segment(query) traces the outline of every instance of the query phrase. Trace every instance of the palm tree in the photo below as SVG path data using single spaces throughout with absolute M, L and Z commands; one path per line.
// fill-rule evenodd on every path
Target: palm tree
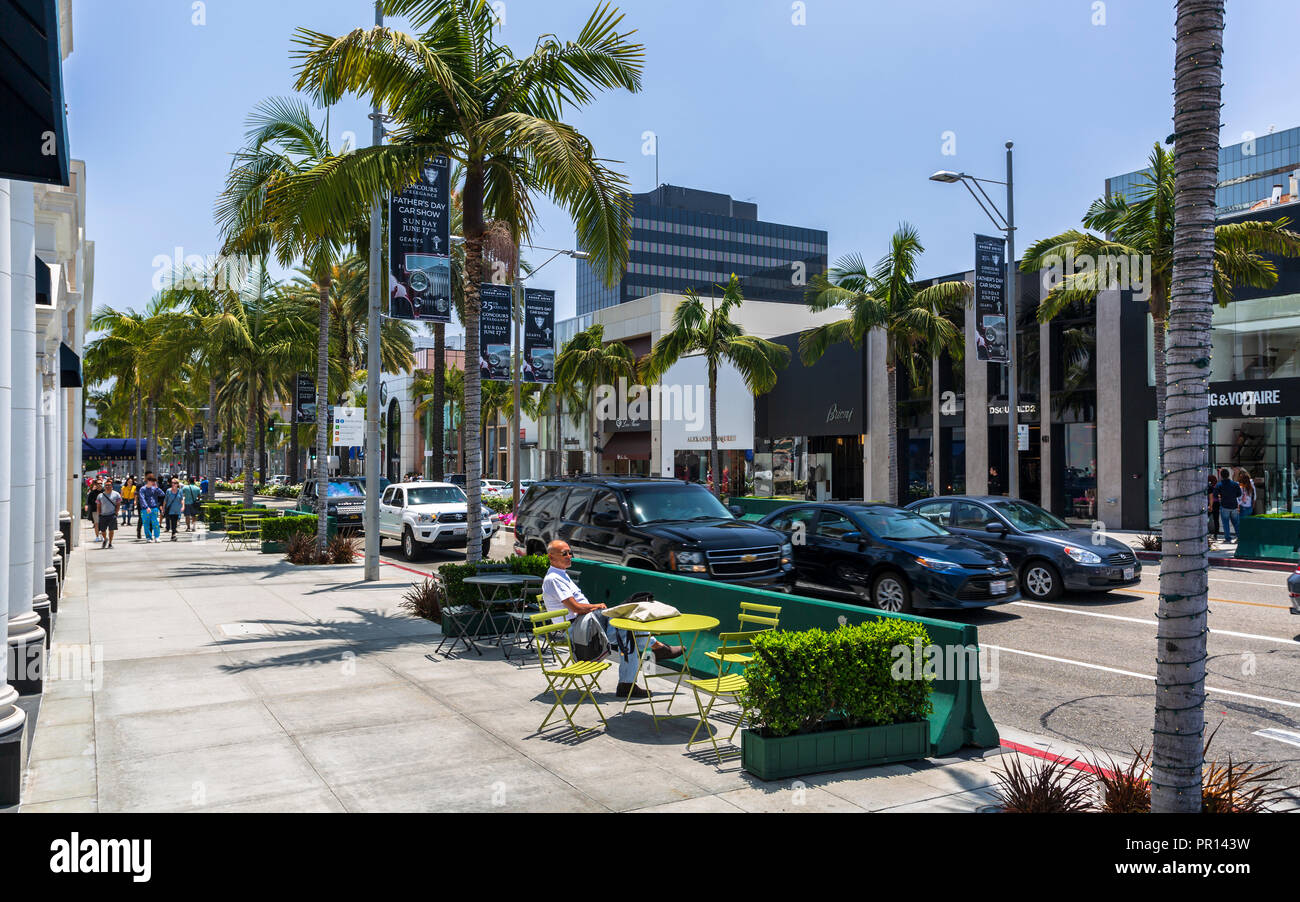
M 566 406 L 571 411 L 571 418 L 576 426 L 580 424 L 583 400 L 576 384 L 555 382 L 541 386 L 534 403 L 535 413 L 529 414 L 539 418 L 549 411 L 553 409 L 554 427 L 554 455 L 550 472 L 550 476 L 560 476 L 564 473 L 563 424 L 563 410 Z
M 359 29 L 339 39 L 300 28 L 296 34 L 300 61 L 297 87 L 329 105 L 350 92 L 365 96 L 393 119 L 392 144 L 353 151 L 331 175 L 328 189 L 315 199 L 314 221 L 327 222 L 387 191 L 412 183 L 426 159 L 440 153 L 464 166 L 463 208 L 465 329 L 471 354 L 479 343 L 479 286 L 484 280 L 484 242 L 490 219 L 508 223 L 512 246 L 524 243 L 534 224 L 534 195 L 541 193 L 573 214 L 580 244 L 610 284 L 620 278 L 627 262 L 630 206 L 626 180 L 595 156 L 591 141 L 560 120 L 567 107 L 588 105 L 599 90 L 639 90 L 645 48 L 618 31 L 623 15 L 608 5 L 596 8 L 574 41 L 562 42 L 553 36 L 540 37 L 529 56 L 518 58 L 496 39 L 497 12 L 488 0 L 384 0 L 384 12 L 409 18 L 419 37 L 382 27 Z M 468 459 L 466 467 L 469 523 L 480 518 L 480 371 L 471 365 L 465 374 Z M 469 561 L 479 560 L 476 543 L 470 543 Z
M 590 414 L 590 425 L 594 436 L 597 427 L 596 408 L 597 389 L 602 386 L 616 386 L 620 377 L 634 382 L 637 375 L 636 357 L 628 346 L 620 342 L 606 343 L 603 337 L 603 324 L 596 323 L 572 337 L 555 360 L 555 380 L 558 385 L 581 386 L 580 398 L 585 398 Z M 596 470 L 594 450 L 591 472 Z M 575 423 L 580 421 L 575 415 Z
M 236 153 L 225 188 L 216 205 L 216 219 L 223 236 L 225 253 L 249 253 L 263 257 L 273 251 L 284 267 L 301 260 L 315 287 L 319 301 L 317 343 L 317 543 L 322 552 L 326 544 L 328 480 L 327 453 L 330 299 L 334 268 L 350 238 L 354 240 L 361 224 L 368 219 L 371 196 L 349 197 L 331 177 L 344 158 L 331 151 L 327 136 L 313 121 L 305 103 L 283 97 L 262 102 L 250 116 L 246 146 Z M 314 213 L 321 204 L 330 204 L 334 215 L 321 218 Z
M 833 344 L 849 341 L 858 348 L 872 329 L 884 329 L 886 341 L 886 369 L 888 381 L 888 501 L 897 504 L 899 493 L 897 442 L 897 373 L 899 364 L 906 366 L 915 385 L 918 358 L 930 362 L 946 351 L 954 361 L 963 358 L 962 332 L 949 318 L 961 311 L 973 292 L 969 281 L 946 281 L 919 288 L 915 284 L 918 258 L 924 251 L 915 228 L 903 222 L 892 237 L 889 251 L 879 260 L 874 269 L 869 269 L 859 255 L 844 256 L 829 272 L 812 278 L 806 296 L 806 304 L 816 312 L 844 306 L 850 317 L 810 329 L 800 336 L 800 356 L 805 365 L 811 365 Z
M 1166 397 L 1166 335 L 1174 262 L 1175 198 L 1175 153 L 1155 144 L 1132 201 L 1119 193 L 1093 201 L 1082 221 L 1083 227 L 1102 233 L 1105 237 L 1074 229 L 1036 242 L 1025 253 L 1020 267 L 1023 272 L 1049 271 L 1067 257 L 1097 261 L 1149 258 L 1147 305 L 1152 319 L 1155 374 L 1157 433 L 1163 461 Z M 1213 249 L 1213 293 L 1221 307 L 1232 301 L 1234 283 L 1267 289 L 1277 282 L 1276 266 L 1262 255 L 1300 256 L 1300 235 L 1288 229 L 1290 220 L 1282 218 L 1272 221 L 1245 221 L 1215 225 Z M 1077 304 L 1094 302 L 1102 286 L 1093 269 L 1074 273 L 1066 273 L 1042 300 L 1037 312 L 1038 322 L 1049 322 Z
M 1217 265 L 1220 250 L 1215 220 L 1219 146 L 1224 8 L 1221 0 L 1177 0 L 1176 21 L 1174 139 L 1174 210 L 1167 374 L 1166 428 L 1174 431 L 1162 457 L 1162 531 L 1165 551 L 1160 576 L 1151 789 L 1152 812 L 1201 812 L 1202 778 L 1209 566 L 1205 491 L 1209 441 L 1208 365 L 1211 355 L 1212 303 L 1222 281 Z
M 775 387 L 778 370 L 786 366 L 790 358 L 789 350 L 778 344 L 745 333 L 742 327 L 731 320 L 732 313 L 744 303 L 739 278 L 732 273 L 719 304 L 711 298 L 708 308 L 693 290 L 687 290 L 686 299 L 674 311 L 672 329 L 657 341 L 644 367 L 644 378 L 647 383 L 658 383 L 671 366 L 684 357 L 700 356 L 706 361 L 709 395 L 710 427 L 710 466 L 713 477 L 712 484 L 715 495 L 721 495 L 721 470 L 717 439 L 717 380 L 719 369 L 727 363 L 736 369 L 753 395 L 765 393 Z

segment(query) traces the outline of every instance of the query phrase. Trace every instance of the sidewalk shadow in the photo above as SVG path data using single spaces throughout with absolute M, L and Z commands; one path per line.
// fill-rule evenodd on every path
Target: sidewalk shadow
M 341 610 L 360 615 L 362 620 L 297 621 L 278 619 L 251 619 L 242 622 L 289 629 L 274 633 L 234 638 L 228 641 L 209 643 L 235 655 L 239 649 L 294 642 L 342 641 L 367 653 L 394 650 L 413 645 L 426 645 L 431 635 L 374 635 L 375 628 L 397 623 L 410 624 L 414 619 L 404 615 L 391 615 L 355 607 L 346 607 Z M 313 647 L 291 650 L 262 660 L 223 665 L 218 669 L 235 673 L 275 667 L 299 665 L 313 660 L 336 658 L 346 649 Z

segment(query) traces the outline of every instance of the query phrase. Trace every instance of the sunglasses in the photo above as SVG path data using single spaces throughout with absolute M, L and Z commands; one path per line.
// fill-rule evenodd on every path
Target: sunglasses
M 574 553 L 570 550 L 564 550 L 556 553 L 561 556 L 572 557 Z

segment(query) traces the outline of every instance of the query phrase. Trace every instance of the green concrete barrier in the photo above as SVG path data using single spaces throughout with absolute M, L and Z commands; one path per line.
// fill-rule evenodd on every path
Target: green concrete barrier
M 620 604 L 635 592 L 645 591 L 686 613 L 708 615 L 720 620 L 719 629 L 699 637 L 689 663 L 694 672 L 716 675 L 716 665 L 704 654 L 718 647 L 717 631 L 736 631 L 740 601 L 782 606 L 781 630 L 836 629 L 842 622 L 852 624 L 870 622 L 889 617 L 923 623 L 933 645 L 943 650 L 945 660 L 960 662 L 963 666 L 942 668 L 933 685 L 933 712 L 930 717 L 930 754 L 935 757 L 950 754 L 963 746 L 990 747 L 999 745 L 998 732 L 983 702 L 979 674 L 977 630 L 974 626 L 902 614 L 895 615 L 853 605 L 730 585 L 580 559 L 573 566 L 582 572 L 578 582 L 591 603 Z
M 744 497 L 733 497 L 729 499 L 729 504 L 741 507 L 744 513 L 741 519 L 750 520 L 757 520 L 778 509 L 794 504 L 803 503 L 803 499 L 785 499 L 752 497 L 746 496 Z

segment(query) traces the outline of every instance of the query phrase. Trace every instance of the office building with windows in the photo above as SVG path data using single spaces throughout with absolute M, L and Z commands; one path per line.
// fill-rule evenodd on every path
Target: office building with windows
M 736 200 L 725 194 L 663 184 L 652 191 L 633 195 L 628 268 L 618 284 L 609 287 L 587 261 L 577 261 L 577 312 L 579 316 L 659 293 L 680 294 L 690 288 L 705 297 L 717 285 L 725 285 L 733 272 L 740 278 L 746 298 L 802 305 L 806 286 L 813 275 L 827 271 L 827 231 L 761 221 L 755 203 Z

